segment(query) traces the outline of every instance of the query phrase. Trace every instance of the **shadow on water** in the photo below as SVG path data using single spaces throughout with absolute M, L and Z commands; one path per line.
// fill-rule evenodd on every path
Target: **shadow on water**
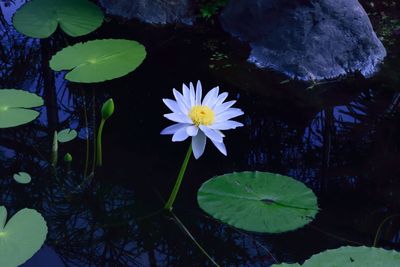
M 203 158 L 190 163 L 185 181 L 175 207 L 175 213 L 198 241 L 221 266 L 268 266 L 277 261 L 301 261 L 318 252 L 343 245 L 372 245 L 379 225 L 386 218 L 400 212 L 400 137 L 399 82 L 390 73 L 400 68 L 389 60 L 378 75 L 371 79 L 357 77 L 316 85 L 309 90 L 310 83 L 282 82 L 285 78 L 275 73 L 256 69 L 245 61 L 248 48 L 215 29 L 169 27 L 157 28 L 135 22 L 123 23 L 111 18 L 99 31 L 83 38 L 71 39 L 59 32 L 49 39 L 39 41 L 21 36 L 6 22 L 13 5 L 6 7 L 3 2 L 0 21 L 1 49 L 0 88 L 22 88 L 42 95 L 46 101 L 39 120 L 22 127 L 0 130 L 1 202 L 14 212 L 26 206 L 39 210 L 48 221 L 49 232 L 45 247 L 25 266 L 39 266 L 38 262 L 48 262 L 54 258 L 53 266 L 206 266 L 212 265 L 183 231 L 175 219 L 159 211 L 172 186 L 186 149 L 187 143 L 173 143 L 158 132 L 169 123 L 161 116 L 167 111 L 160 99 L 171 97 L 172 88 L 180 88 L 182 83 L 200 79 L 206 89 L 218 85 L 234 99 L 238 99 L 238 105 L 246 113 L 241 119 L 245 124 L 244 128 L 228 133 L 226 140 L 229 155 L 225 158 L 209 145 Z M 286 174 L 304 182 L 318 194 L 321 211 L 313 223 L 297 231 L 276 235 L 246 233 L 217 222 L 201 211 L 196 202 L 196 192 L 202 183 L 217 174 L 242 170 L 259 170 Z M 141 41 L 148 49 L 148 57 L 139 69 L 125 77 L 104 83 L 83 85 L 65 82 L 62 74 L 49 71 L 48 60 L 58 50 L 73 43 L 96 38 L 126 38 Z M 86 154 L 86 135 L 92 137 L 100 106 L 110 96 L 116 102 L 116 112 L 106 126 L 104 136 L 104 167 L 91 178 L 85 180 L 83 176 Z M 60 158 L 57 170 L 48 166 L 53 131 L 69 127 L 79 130 L 79 140 L 60 145 Z M 394 217 L 383 226 L 378 240 L 381 247 L 400 249 L 399 217 Z M 12 174 L 21 170 L 28 171 L 34 179 L 28 187 L 12 181 Z M 69 168 L 61 159 L 68 151 L 75 158 Z

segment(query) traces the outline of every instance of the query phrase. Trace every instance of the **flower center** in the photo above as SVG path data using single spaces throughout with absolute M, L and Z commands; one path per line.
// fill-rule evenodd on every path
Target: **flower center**
M 214 111 L 210 108 L 206 106 L 202 106 L 198 105 L 199 106 L 193 106 L 189 113 L 189 116 L 192 121 L 196 126 L 203 125 L 207 126 L 210 125 L 214 123 L 215 115 Z

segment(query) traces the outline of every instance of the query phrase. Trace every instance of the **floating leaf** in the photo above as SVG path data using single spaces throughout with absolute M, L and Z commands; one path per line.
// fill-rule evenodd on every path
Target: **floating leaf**
M 29 109 L 31 108 L 38 107 L 43 105 L 43 99 L 35 94 L 23 90 L 9 89 L 0 89 L 0 128 L 6 128 L 13 127 L 28 123 L 32 121 L 38 117 L 40 113 L 37 111 Z
M 7 211 L 5 207 L 1 205 L 0 210 L 0 267 L 13 267 L 21 265 L 35 254 L 41 247 L 45 241 L 48 229 L 44 218 L 36 210 L 30 209 L 23 209 L 18 212 L 9 220 L 5 226 L 4 226 L 7 216 Z
M 318 267 L 325 266 L 329 267 L 333 266 L 344 267 L 389 267 L 400 266 L 400 253 L 395 251 L 391 251 L 380 248 L 368 247 L 354 247 L 346 246 L 331 250 L 327 250 L 313 256 L 301 265 L 296 263 L 294 264 L 276 264 L 271 267 L 281 267 L 285 266 L 290 267 Z
M 13 18 L 13 22 L 14 26 L 17 30 L 25 35 L 36 38 L 46 38 L 53 34 L 59 25 L 64 32 L 73 37 L 85 35 L 100 27 L 103 21 L 104 16 L 100 8 L 92 2 L 85 0 L 32 0 L 21 7 L 15 14 Z
M 31 182 L 31 177 L 28 173 L 24 172 L 20 172 L 18 173 L 13 175 L 14 180 L 19 183 L 23 184 L 27 184 Z
M 53 56 L 50 62 L 50 66 L 54 71 L 72 70 L 66 74 L 65 79 L 75 82 L 89 83 L 100 82 L 117 78 L 125 75 L 136 69 L 143 61 L 146 55 L 146 51 L 143 45 L 135 41 L 119 39 L 107 39 L 103 40 L 96 40 L 83 43 L 79 43 L 63 49 Z
M 244 230 L 259 232 L 276 233 L 284 232 L 296 229 L 301 227 L 312 221 L 318 211 L 317 199 L 314 193 L 302 183 L 289 177 L 271 173 L 263 172 L 242 172 L 240 173 L 234 173 L 216 177 L 204 183 L 198 191 L 198 203 L 202 209 L 217 219 L 228 224 Z
M 77 134 L 76 130 L 70 129 L 65 129 L 57 133 L 57 138 L 58 142 L 64 143 L 67 142 L 71 141 L 76 138 L 78 134 Z

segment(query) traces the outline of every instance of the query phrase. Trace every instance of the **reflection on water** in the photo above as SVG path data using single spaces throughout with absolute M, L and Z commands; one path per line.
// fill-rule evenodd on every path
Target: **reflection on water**
M 229 133 L 227 137 L 228 157 L 223 157 L 211 146 L 206 147 L 206 156 L 191 162 L 175 208 L 176 214 L 199 242 L 221 266 L 268 266 L 276 261 L 301 261 L 318 252 L 343 245 L 372 244 L 377 228 L 383 219 L 400 211 L 398 200 L 400 196 L 400 116 L 397 78 L 382 74 L 371 80 L 364 80 L 356 77 L 319 85 L 307 91 L 308 84 L 293 82 L 282 84 L 282 77 L 274 73 L 255 70 L 242 56 L 246 49 L 219 33 L 217 29 L 157 28 L 135 23 L 123 24 L 111 19 L 98 31 L 84 38 L 72 39 L 59 32 L 49 39 L 39 41 L 21 36 L 8 24 L 12 12 L 21 0 L 6 6 L 3 0 L 0 30 L 2 41 L 0 52 L 0 88 L 22 88 L 43 95 L 45 102 L 41 117 L 30 125 L 0 130 L 0 145 L 1 201 L 12 211 L 25 207 L 37 208 L 48 221 L 49 233 L 45 246 L 27 265 L 54 259 L 52 266 L 209 266 L 210 262 L 188 237 L 175 219 L 159 211 L 172 186 L 185 150 L 185 144 L 174 144 L 158 133 L 169 123 L 161 117 L 166 111 L 160 99 L 170 96 L 173 87 L 180 87 L 183 82 L 201 80 L 207 89 L 219 84 L 245 112 L 243 129 Z M 319 195 L 321 212 L 312 224 L 297 231 L 279 235 L 245 233 L 219 223 L 202 212 L 196 204 L 196 192 L 201 183 L 215 175 L 239 170 L 264 170 L 293 176 L 309 185 Z M 150 55 L 138 70 L 125 77 L 104 83 L 85 85 L 64 82 L 62 73 L 49 72 L 48 59 L 59 49 L 76 42 L 96 38 L 129 38 L 138 40 L 146 45 Z M 83 173 L 86 155 L 86 136 L 92 138 L 94 126 L 98 123 L 98 111 L 103 101 L 112 96 L 116 104 L 116 112 L 106 126 L 104 136 L 104 168 L 85 180 Z M 70 167 L 60 161 L 57 172 L 48 166 L 53 131 L 69 127 L 79 130 L 79 139 L 60 146 L 60 159 L 68 151 L 75 159 Z M 387 248 L 400 249 L 399 219 L 393 218 L 384 227 L 378 244 Z M 226 55 L 232 66 L 223 68 L 209 67 L 210 59 L 217 49 Z M 22 170 L 29 172 L 34 180 L 28 186 L 13 183 L 12 174 Z M 89 153 L 93 153 L 90 139 Z

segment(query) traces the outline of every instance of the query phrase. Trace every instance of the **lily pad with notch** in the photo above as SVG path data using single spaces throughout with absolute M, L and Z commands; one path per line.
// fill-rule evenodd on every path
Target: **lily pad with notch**
M 335 249 L 328 250 L 312 256 L 311 258 L 307 260 L 301 265 L 297 263 L 291 264 L 284 263 L 271 265 L 274 267 L 314 267 L 329 266 L 352 267 L 360 266 L 365 267 L 387 267 L 400 266 L 400 253 L 393 250 L 392 251 L 379 248 L 362 246 L 358 247 L 345 246 Z
M 43 99 L 39 96 L 35 94 L 22 90 L 12 89 L 0 89 L 0 128 L 6 128 L 18 126 L 28 123 L 36 119 L 40 114 L 37 110 L 32 110 L 32 108 L 39 107 L 43 105 Z
M 54 55 L 50 62 L 50 66 L 53 70 L 58 71 L 69 70 L 64 79 L 74 82 L 89 83 L 101 82 L 121 77 L 135 70 L 142 63 L 146 56 L 146 51 L 144 46 L 138 42 L 130 40 L 120 39 L 104 39 L 100 40 L 89 41 L 85 43 L 79 43 L 65 48 Z
M 30 174 L 29 174 L 25 172 L 20 172 L 15 174 L 14 173 L 13 177 L 15 181 L 21 184 L 27 184 L 31 182 L 31 178 Z
M 67 142 L 74 140 L 77 136 L 78 135 L 76 131 L 77 130 L 69 129 L 65 129 L 59 132 L 58 131 L 57 138 L 58 142 L 64 143 Z
M 7 211 L 4 206 L 0 206 L 0 266 L 5 267 L 13 267 L 21 265 L 33 256 L 41 247 L 43 245 L 47 235 L 48 229 L 44 218 L 35 210 L 26 208 L 19 211 L 6 222 L 7 216 Z
M 67 34 L 74 37 L 85 35 L 97 29 L 102 24 L 104 17 L 102 10 L 98 6 L 91 2 L 86 0 L 33 0 L 23 5 L 15 14 L 13 17 L 13 24 L 16 29 L 23 34 L 35 38 L 46 38 L 55 32 L 58 26 Z
M 241 172 L 239 173 L 233 173 L 215 177 L 205 182 L 199 190 L 197 198 L 200 207 L 206 212 L 215 218 L 235 227 L 249 231 L 268 233 L 279 233 L 294 230 L 304 226 L 314 219 L 319 209 L 316 196 L 309 188 L 302 183 L 292 178 L 276 174 L 265 172 Z

